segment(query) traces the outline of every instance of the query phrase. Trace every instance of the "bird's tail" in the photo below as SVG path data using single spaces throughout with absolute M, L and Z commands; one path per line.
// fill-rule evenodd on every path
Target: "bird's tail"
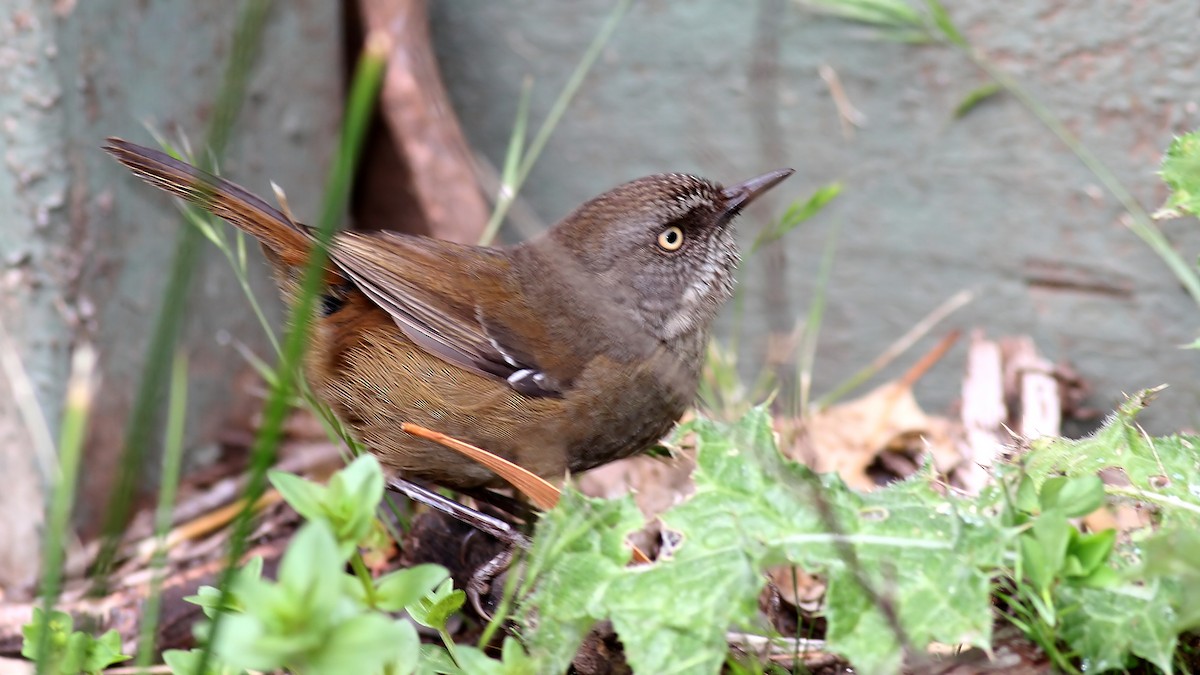
M 165 153 L 116 138 L 109 138 L 103 149 L 147 183 L 180 197 L 224 219 L 256 238 L 276 255 L 283 265 L 302 265 L 307 259 L 312 242 L 308 235 L 281 212 L 239 186 L 172 157 Z

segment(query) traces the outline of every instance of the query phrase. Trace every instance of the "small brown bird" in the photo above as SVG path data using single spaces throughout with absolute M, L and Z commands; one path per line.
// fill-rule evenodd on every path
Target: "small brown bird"
M 335 237 L 305 367 L 314 391 L 386 466 L 402 475 L 456 489 L 495 485 L 499 479 L 488 469 L 433 442 L 401 432 L 401 422 L 417 424 L 474 444 L 546 478 L 584 470 L 643 451 L 665 435 L 694 399 L 713 319 L 732 293 L 739 256 L 730 223 L 746 204 L 793 173 L 785 168 L 726 188 L 693 175 L 660 174 L 628 182 L 587 202 L 540 237 L 512 247 L 486 248 L 394 233 L 341 233 Z M 111 138 L 105 150 L 147 182 L 210 211 L 260 240 L 287 302 L 292 301 L 313 241 L 312 233 L 244 189 L 155 150 Z

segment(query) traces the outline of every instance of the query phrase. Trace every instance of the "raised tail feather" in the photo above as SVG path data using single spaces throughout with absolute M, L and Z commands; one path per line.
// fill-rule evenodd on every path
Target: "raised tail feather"
M 224 219 L 253 236 L 278 255 L 285 265 L 300 265 L 306 260 L 311 243 L 309 236 L 282 213 L 239 186 L 174 158 L 163 152 L 115 138 L 109 138 L 103 149 L 146 182 L 186 200 Z

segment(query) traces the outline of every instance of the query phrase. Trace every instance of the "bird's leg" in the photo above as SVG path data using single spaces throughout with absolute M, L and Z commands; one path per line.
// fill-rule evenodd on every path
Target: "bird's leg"
M 481 503 L 486 504 L 498 510 L 518 518 L 527 523 L 532 523 L 536 521 L 538 513 L 526 504 L 510 496 L 485 488 L 469 488 L 460 490 L 459 492 Z
M 492 581 L 507 570 L 513 561 L 514 549 L 510 547 L 503 550 L 473 573 L 468 583 L 466 591 L 472 606 L 479 616 L 486 621 L 491 621 L 493 617 L 492 613 L 483 608 L 482 597 L 490 593 Z
M 388 479 L 387 488 L 402 494 L 414 501 L 425 505 L 492 536 L 507 544 L 506 548 L 473 573 L 466 589 L 469 600 L 480 617 L 490 620 L 491 614 L 483 608 L 481 597 L 489 591 L 491 582 L 508 568 L 512 560 L 514 547 L 529 549 L 531 540 L 508 523 L 500 519 L 470 508 L 420 485 L 400 478 L 393 477 Z M 517 501 L 487 490 L 479 490 L 491 498 L 497 498 L 503 505 L 496 508 L 518 507 L 532 513 L 527 507 Z
M 518 546 L 524 549 L 529 547 L 531 540 L 511 525 L 498 518 L 468 507 L 415 483 L 399 478 L 393 477 L 388 479 L 388 489 L 402 494 L 412 500 L 432 508 L 488 534 L 511 546 Z

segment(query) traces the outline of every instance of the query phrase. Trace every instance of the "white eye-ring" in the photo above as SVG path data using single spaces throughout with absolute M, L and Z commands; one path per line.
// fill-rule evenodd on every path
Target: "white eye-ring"
M 658 235 L 657 240 L 658 246 L 665 251 L 672 252 L 679 250 L 682 246 L 684 242 L 684 234 L 681 228 L 677 226 L 672 226 L 665 229 Z

